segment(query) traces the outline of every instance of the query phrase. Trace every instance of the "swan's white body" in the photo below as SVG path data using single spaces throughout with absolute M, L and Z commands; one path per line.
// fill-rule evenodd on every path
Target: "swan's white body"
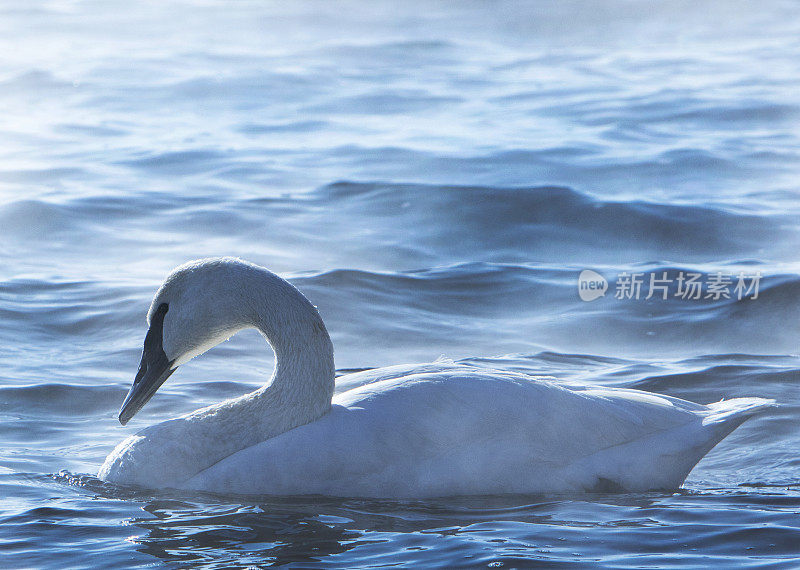
M 339 377 L 337 394 L 333 399 L 333 355 L 330 340 L 315 309 L 289 284 L 265 270 L 235 259 L 199 261 L 179 268 L 158 292 L 150 314 L 162 302 L 171 304 L 164 323 L 164 352 L 175 362 L 185 361 L 241 328 L 254 325 L 264 333 L 276 351 L 277 367 L 271 383 L 258 391 L 146 429 L 122 442 L 107 458 L 98 476 L 117 483 L 247 494 L 312 494 L 371 497 L 424 497 L 463 494 L 476 494 L 675 489 L 708 451 L 747 418 L 773 404 L 771 400 L 744 397 L 705 406 L 670 397 L 633 390 L 559 385 L 551 380 L 445 362 L 388 367 Z

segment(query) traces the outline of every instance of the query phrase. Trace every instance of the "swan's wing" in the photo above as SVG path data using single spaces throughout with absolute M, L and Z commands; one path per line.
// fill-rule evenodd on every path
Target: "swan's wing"
M 366 385 L 387 380 L 406 378 L 413 375 L 439 373 L 451 371 L 461 371 L 474 369 L 466 365 L 459 365 L 451 360 L 441 359 L 434 362 L 386 366 L 343 375 L 336 378 L 335 393 L 340 394 Z
M 664 396 L 635 391 L 597 388 L 572 389 L 550 382 L 504 373 L 450 369 L 436 373 L 425 373 L 367 383 L 336 396 L 334 409 L 323 418 L 241 451 L 190 479 L 188 487 L 222 492 L 400 497 L 490 493 L 545 492 L 614 489 L 638 490 L 677 487 L 700 458 L 742 420 L 767 402 L 756 399 L 723 411 Z

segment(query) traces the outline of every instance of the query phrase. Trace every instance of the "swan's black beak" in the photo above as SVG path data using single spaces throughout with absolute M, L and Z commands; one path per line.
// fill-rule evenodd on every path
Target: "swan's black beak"
M 151 320 L 150 328 L 145 338 L 143 353 L 136 377 L 122 405 L 119 415 L 120 424 L 124 425 L 144 406 L 160 387 L 175 370 L 174 361 L 169 361 L 163 349 L 163 319 L 169 307 L 165 304 L 161 304 Z

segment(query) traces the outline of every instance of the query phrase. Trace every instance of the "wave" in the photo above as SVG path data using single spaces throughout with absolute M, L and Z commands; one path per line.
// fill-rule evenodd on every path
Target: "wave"
M 0 386 L 0 413 L 8 414 L 31 415 L 45 414 L 60 417 L 96 417 L 112 409 L 121 402 L 124 392 L 118 385 L 100 384 L 89 386 L 49 382 L 30 385 L 10 386 Z
M 788 234 L 767 217 L 728 211 L 717 206 L 679 205 L 636 200 L 626 201 L 608 201 L 564 187 L 529 187 L 511 188 L 401 184 L 370 184 L 342 182 L 324 187 L 316 192 L 319 201 L 362 217 L 368 216 L 392 217 L 391 228 L 408 228 L 411 241 L 416 237 L 441 247 L 444 243 L 472 251 L 529 252 L 535 260 L 556 251 L 560 259 L 574 251 L 591 250 L 600 255 L 611 246 L 625 255 L 647 252 L 660 252 L 705 259 L 743 253 L 757 244 L 779 241 Z
M 764 260 L 765 251 L 775 260 L 793 256 L 800 237 L 786 214 L 757 215 L 716 204 L 673 204 L 639 200 L 613 201 L 559 186 L 511 188 L 414 184 L 337 182 L 303 195 L 256 198 L 220 198 L 214 195 L 176 196 L 163 193 L 141 193 L 126 197 L 90 197 L 61 202 L 22 200 L 0 205 L 0 251 L 35 251 L 49 240 L 59 237 L 64 254 L 96 254 L 95 240 L 101 239 L 108 256 L 123 254 L 133 246 L 161 258 L 166 240 L 182 252 L 198 251 L 203 255 L 239 254 L 275 267 L 268 259 L 278 259 L 277 269 L 319 269 L 327 267 L 359 267 L 371 270 L 404 270 L 469 260 L 506 263 L 545 262 L 627 264 L 646 259 L 674 260 L 677 264 L 754 258 Z M 192 157 L 183 153 L 143 159 L 155 168 L 193 169 L 183 163 Z
M 713 267 L 656 263 L 629 265 L 591 265 L 609 281 L 606 295 L 587 303 L 579 298 L 578 277 L 585 266 L 571 264 L 470 262 L 406 271 L 376 271 L 345 269 L 301 273 L 288 276 L 320 310 L 337 345 L 337 363 L 342 367 L 364 367 L 408 361 L 430 361 L 443 354 L 456 358 L 553 350 L 559 353 L 580 351 L 611 356 L 667 354 L 688 356 L 701 353 L 794 354 L 800 327 L 800 275 L 771 273 L 760 264 Z M 6 373 L 24 374 L 27 360 L 43 358 L 32 353 L 34 345 L 51 359 L 51 372 L 75 378 L 92 353 L 99 360 L 125 359 L 135 368 L 144 328 L 144 316 L 158 281 L 129 284 L 111 280 L 61 281 L 19 279 L 0 282 L 0 339 L 17 358 Z M 728 289 L 729 298 L 709 298 L 705 289 L 699 299 L 676 297 L 676 275 L 694 273 L 707 283 L 720 271 L 735 273 L 741 269 L 748 274 L 763 271 L 756 299 L 753 291 L 739 300 L 731 283 Z M 270 359 L 258 335 L 251 335 L 217 349 L 218 358 L 234 355 L 242 362 L 232 368 L 250 378 L 257 377 L 257 362 Z M 644 275 L 643 286 L 639 298 L 620 298 L 616 293 L 623 273 Z M 647 299 L 647 274 L 672 278 L 666 300 L 659 294 Z M 364 339 L 369 339 L 370 350 L 364 353 Z
M 410 350 L 406 357 L 434 358 L 440 354 L 470 356 L 516 352 L 531 352 L 548 346 L 560 352 L 580 350 L 603 355 L 661 354 L 690 355 L 704 352 L 793 353 L 796 349 L 794 340 L 800 332 L 800 306 L 797 301 L 800 277 L 792 274 L 763 275 L 757 296 L 708 298 L 704 291 L 700 299 L 676 298 L 674 283 L 667 298 L 645 299 L 645 288 L 640 298 L 617 298 L 614 291 L 616 281 L 612 273 L 635 272 L 658 275 L 696 272 L 704 280 L 713 279 L 717 272 L 701 267 L 656 264 L 603 267 L 611 290 L 605 296 L 591 302 L 581 301 L 578 295 L 578 276 L 582 267 L 562 265 L 469 263 L 418 271 L 386 273 L 346 270 L 338 270 L 292 279 L 315 303 L 339 340 L 364 348 L 356 339 L 371 338 L 378 362 L 387 363 L 380 352 Z M 371 362 L 346 360 L 349 366 L 363 366 Z

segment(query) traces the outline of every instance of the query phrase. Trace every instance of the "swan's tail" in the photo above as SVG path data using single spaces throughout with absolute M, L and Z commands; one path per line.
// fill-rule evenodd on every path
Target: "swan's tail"
M 709 426 L 717 424 L 725 424 L 730 427 L 730 431 L 752 416 L 760 414 L 769 409 L 777 407 L 776 400 L 752 397 L 738 398 L 716 402 L 708 405 L 709 411 L 702 422 L 704 426 Z
M 776 406 L 774 400 L 759 398 L 737 398 L 697 407 L 693 411 L 701 416 L 672 428 L 656 432 L 648 436 L 632 441 L 625 445 L 603 449 L 604 464 L 597 469 L 598 477 L 596 484 L 587 486 L 587 490 L 608 489 L 608 480 L 626 491 L 635 492 L 679 488 L 694 466 L 715 446 L 747 419 Z
M 674 431 L 669 431 L 666 443 L 662 437 L 658 445 L 653 445 L 657 456 L 650 462 L 654 469 L 648 473 L 650 483 L 645 487 L 640 487 L 646 490 L 659 489 L 673 489 L 680 486 L 694 466 L 714 447 L 746 420 L 756 415 L 776 406 L 775 400 L 751 397 L 719 401 L 705 406 L 700 426 L 696 423 L 691 423 Z
M 737 420 L 741 423 L 748 418 L 759 414 L 771 408 L 775 408 L 779 405 L 774 400 L 770 400 L 766 398 L 735 398 L 732 400 L 722 400 L 708 405 L 709 411 L 708 415 L 703 420 L 703 425 L 714 424 L 733 420 Z

